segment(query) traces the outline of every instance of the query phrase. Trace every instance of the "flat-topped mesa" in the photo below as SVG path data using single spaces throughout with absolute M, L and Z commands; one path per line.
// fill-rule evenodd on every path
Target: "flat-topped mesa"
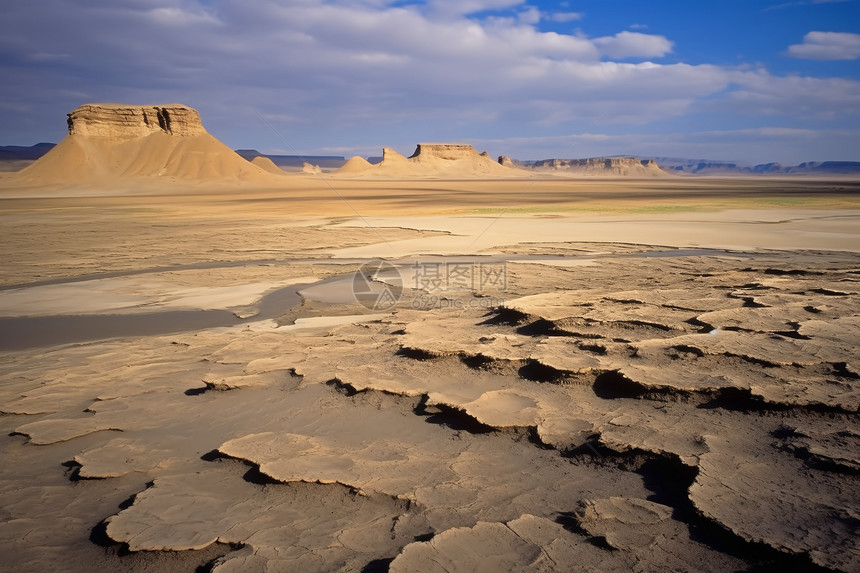
M 247 161 L 206 131 L 196 110 L 180 104 L 152 105 L 146 106 L 114 104 L 84 104 L 67 115 L 69 135 L 36 162 L 18 173 L 27 185 L 52 185 L 117 186 L 132 180 L 136 188 L 144 179 L 148 184 L 199 183 L 226 183 L 232 185 L 238 182 L 269 186 L 281 186 L 284 173 L 269 162 L 261 166 Z
M 597 158 L 577 159 L 553 159 L 537 161 L 534 164 L 535 167 L 545 167 L 561 169 L 568 168 L 590 168 L 609 169 L 619 167 L 657 167 L 656 161 L 649 159 L 641 159 L 630 157 L 614 157 L 610 158 L 602 157 Z
M 68 114 L 68 126 L 69 134 L 93 137 L 108 137 L 131 138 L 141 137 L 156 133 L 163 133 L 176 136 L 188 136 L 205 134 L 206 130 L 203 126 L 198 112 L 194 109 L 180 104 L 146 105 L 141 106 L 105 103 L 84 104 Z
M 480 155 L 472 145 L 464 144 L 436 143 L 419 143 L 411 158 L 421 159 L 430 158 L 448 160 L 468 159 Z
M 580 174 L 603 175 L 632 176 L 640 175 L 647 176 L 661 176 L 666 174 L 653 159 L 641 159 L 633 157 L 597 157 L 584 159 L 547 159 L 533 162 L 530 167 L 536 170 L 548 170 Z

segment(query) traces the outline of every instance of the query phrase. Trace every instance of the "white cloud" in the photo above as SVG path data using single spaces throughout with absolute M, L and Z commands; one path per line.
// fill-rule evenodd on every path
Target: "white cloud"
M 763 70 L 749 72 L 735 71 L 728 75 L 733 87 L 719 98 L 703 103 L 703 107 L 750 116 L 781 116 L 803 121 L 849 121 L 860 114 L 860 100 L 857 96 L 860 82 L 839 78 L 817 78 L 798 76 L 775 76 Z
M 580 20 L 583 18 L 583 14 L 580 12 L 558 12 L 552 13 L 549 17 L 549 19 L 556 22 L 565 23 Z
M 811 31 L 805 36 L 802 44 L 791 45 L 788 49 L 788 55 L 797 58 L 819 60 L 852 60 L 860 58 L 860 34 L 848 33 Z
M 623 31 L 613 36 L 595 38 L 593 41 L 603 54 L 612 58 L 626 58 L 630 57 L 643 58 L 652 58 L 664 56 L 672 51 L 673 43 L 663 36 L 644 34 L 636 32 Z
M 540 22 L 542 15 L 539 9 L 533 6 L 528 6 L 524 11 L 519 12 L 517 16 L 519 21 L 524 24 L 536 24 Z
M 159 24 L 163 25 L 180 27 L 204 23 L 205 24 L 217 24 L 220 22 L 213 15 L 201 9 L 190 9 L 178 7 L 158 7 L 150 10 L 146 15 Z
M 852 0 L 796 0 L 792 1 L 770 6 L 764 9 L 765 11 L 782 9 L 800 6 L 813 5 L 829 3 L 833 3 L 849 1 L 854 1 Z
M 489 10 L 500 10 L 509 9 L 523 4 L 524 0 L 429 0 L 427 3 L 427 8 L 430 13 L 446 16 L 463 15 L 467 15 Z

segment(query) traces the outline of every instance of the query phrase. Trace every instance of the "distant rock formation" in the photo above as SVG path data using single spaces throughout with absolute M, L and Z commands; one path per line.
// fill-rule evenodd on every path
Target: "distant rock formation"
M 860 162 L 846 161 L 827 161 L 823 162 L 806 162 L 793 166 L 784 166 L 779 163 L 771 163 L 757 165 L 751 169 L 755 173 L 780 174 L 819 174 L 842 175 L 855 175 L 860 174 Z
M 486 152 L 480 153 L 471 145 L 452 143 L 419 143 L 411 156 L 407 157 L 390 148 L 384 148 L 382 161 L 377 166 L 355 157 L 335 173 L 342 175 L 378 176 L 385 177 L 417 177 L 436 178 L 459 177 L 494 177 L 516 175 L 515 171 L 494 161 Z
M 515 163 L 514 162 L 509 156 L 503 155 L 498 157 L 498 163 L 504 166 L 509 167 L 516 167 Z
M 321 174 L 322 170 L 319 166 L 315 165 L 305 162 L 302 167 L 302 173 L 309 174 Z
M 663 158 L 656 159 L 663 168 L 671 172 L 701 175 L 809 175 L 836 176 L 852 176 L 860 174 L 860 162 L 844 161 L 805 162 L 792 166 L 774 162 L 755 165 L 742 165 L 737 163 L 695 159 Z
M 651 159 L 640 159 L 632 157 L 597 157 L 584 159 L 550 159 L 521 163 L 520 166 L 539 171 L 548 171 L 574 175 L 601 176 L 641 177 L 651 177 L 668 176 L 666 172 L 661 169 L 657 162 Z M 504 156 L 499 158 L 500 164 L 502 159 L 515 163 L 509 158 Z
M 439 171 L 439 175 L 457 175 L 461 174 L 484 175 L 506 175 L 510 174 L 510 169 L 492 160 L 487 152 L 478 152 L 472 145 L 448 143 L 421 143 L 416 146 L 416 151 L 407 159 L 415 164 Z
M 9 161 L 36 160 L 45 154 L 57 145 L 53 143 L 42 142 L 31 146 L 17 146 L 13 145 L 7 146 L 0 146 L 0 161 Z
M 265 185 L 278 183 L 274 173 L 242 158 L 206 131 L 196 110 L 180 104 L 134 106 L 136 105 L 110 104 L 84 104 L 68 114 L 67 124 L 69 133 L 61 142 L 38 160 L 18 173 L 24 184 L 62 184 L 115 185 L 129 180 L 209 182 L 237 180 Z
M 549 159 L 541 161 L 535 161 L 532 165 L 532 169 L 562 171 L 584 175 L 601 175 L 625 177 L 657 177 L 667 175 L 653 159 L 638 159 L 634 157 L 592 157 L 587 159 Z

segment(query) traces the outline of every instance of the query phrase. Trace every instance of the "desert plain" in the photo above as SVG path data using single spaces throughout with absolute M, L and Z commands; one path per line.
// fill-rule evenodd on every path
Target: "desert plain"
M 418 172 L 273 174 L 276 180 L 100 180 L 95 184 L 28 181 L 16 173 L 0 173 L 0 451 L 0 537 L 5 571 L 653 571 L 860 570 L 860 359 L 860 182 L 846 178 L 564 177 L 438 169 Z

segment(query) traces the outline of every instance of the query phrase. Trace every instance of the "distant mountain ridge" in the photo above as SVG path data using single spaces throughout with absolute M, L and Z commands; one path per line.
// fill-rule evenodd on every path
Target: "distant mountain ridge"
M 669 172 L 684 173 L 701 175 L 740 174 L 793 174 L 797 175 L 808 174 L 831 175 L 860 175 L 860 161 L 839 161 L 805 162 L 793 166 L 789 166 L 776 162 L 748 166 L 732 162 L 726 162 L 703 159 L 691 159 L 656 157 L 652 157 L 663 169 Z
M 302 167 L 304 163 L 310 163 L 323 168 L 340 168 L 346 161 L 345 156 L 313 155 L 282 155 L 264 154 L 255 149 L 236 149 L 235 152 L 246 160 L 251 161 L 257 157 L 262 157 L 271 160 L 276 166 Z
M 17 146 L 13 145 L 7 146 L 0 146 L 0 160 L 33 160 L 37 159 L 52 149 L 57 144 L 53 143 L 42 142 L 31 146 Z

